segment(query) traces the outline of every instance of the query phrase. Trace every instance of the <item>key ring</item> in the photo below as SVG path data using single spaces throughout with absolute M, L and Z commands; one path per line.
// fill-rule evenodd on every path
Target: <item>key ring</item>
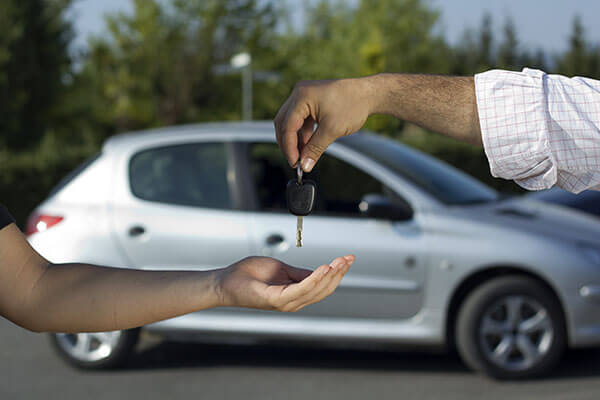
M 297 168 L 297 182 L 298 184 L 302 184 L 302 181 L 303 171 L 300 165 L 300 163 L 298 163 Z

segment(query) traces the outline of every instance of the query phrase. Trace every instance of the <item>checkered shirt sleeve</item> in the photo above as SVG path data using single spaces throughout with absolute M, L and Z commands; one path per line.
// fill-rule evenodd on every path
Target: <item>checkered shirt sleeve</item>
M 493 70 L 475 75 L 476 98 L 484 148 L 493 176 L 513 180 L 527 190 L 542 190 L 556 185 L 575 193 L 588 189 L 600 190 L 600 81 L 579 77 L 569 78 L 564 76 L 547 74 L 543 71 L 525 68 L 520 72 Z

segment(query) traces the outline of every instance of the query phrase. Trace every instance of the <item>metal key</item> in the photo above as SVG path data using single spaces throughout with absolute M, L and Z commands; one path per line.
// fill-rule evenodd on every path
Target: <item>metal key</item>
M 310 180 L 303 180 L 302 178 L 303 172 L 299 165 L 297 168 L 297 179 L 289 181 L 286 188 L 286 198 L 289 211 L 293 214 L 297 216 L 296 246 L 301 248 L 302 244 L 303 217 L 309 214 L 313 208 L 316 190 L 316 184 Z
M 302 247 L 302 238 L 303 220 L 303 216 L 297 216 L 297 222 L 296 241 L 296 247 Z
M 302 240 L 303 220 L 303 216 L 299 215 L 297 217 L 296 244 L 296 247 L 302 247 Z M 298 185 L 302 185 L 303 170 L 302 169 L 299 162 L 298 161 L 297 168 L 297 181 Z

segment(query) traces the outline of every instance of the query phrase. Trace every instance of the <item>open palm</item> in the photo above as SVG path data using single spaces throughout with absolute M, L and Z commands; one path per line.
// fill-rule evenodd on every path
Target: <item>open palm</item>
M 338 257 L 328 265 L 322 265 L 313 271 L 290 266 L 278 260 L 267 257 L 248 257 L 222 270 L 219 274 L 217 280 L 217 289 L 223 305 L 276 310 L 292 312 L 319 301 L 332 293 L 337 287 L 350 266 L 354 261 L 354 256 L 350 255 L 343 257 Z

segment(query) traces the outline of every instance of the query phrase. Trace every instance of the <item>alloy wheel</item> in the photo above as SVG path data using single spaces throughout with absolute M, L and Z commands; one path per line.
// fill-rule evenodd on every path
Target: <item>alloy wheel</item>
M 112 331 L 110 332 L 80 333 L 76 334 L 63 334 L 65 333 L 56 334 L 57 344 L 69 355 L 75 359 L 82 361 L 89 362 L 99 361 L 108 357 L 112 354 L 123 332 L 119 331 Z
M 479 332 L 479 341 L 484 355 L 490 362 L 503 369 L 513 371 L 522 371 L 530 368 L 546 355 L 551 348 L 554 338 L 553 324 L 547 309 L 534 299 L 526 296 L 511 295 L 501 298 L 486 309 L 480 321 Z

